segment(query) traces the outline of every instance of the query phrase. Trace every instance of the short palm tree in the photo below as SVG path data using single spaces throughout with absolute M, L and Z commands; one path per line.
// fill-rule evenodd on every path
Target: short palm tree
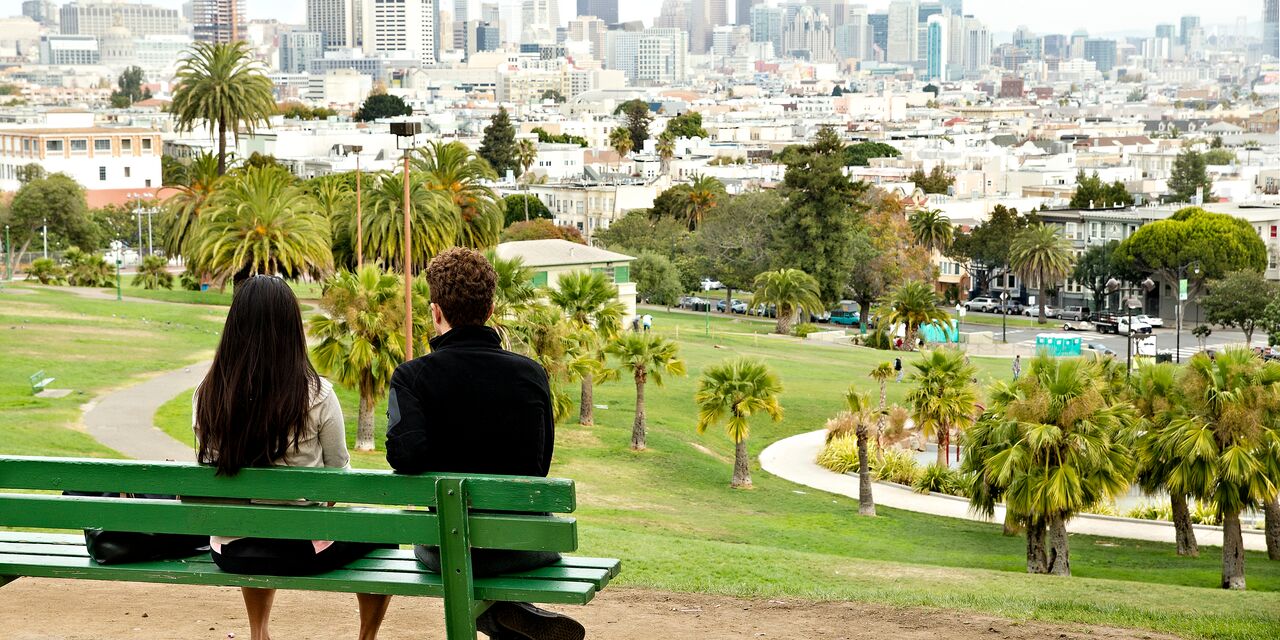
M 537 361 L 547 373 L 551 388 L 555 420 L 558 424 L 569 416 L 573 405 L 571 397 L 563 390 L 562 385 L 579 376 L 579 371 L 585 368 L 595 370 L 595 361 L 579 357 L 578 342 L 569 321 L 558 308 L 535 302 L 522 310 L 508 328 L 508 336 L 511 349 Z
M 633 150 L 634 146 L 629 130 L 624 127 L 618 127 L 611 131 L 609 137 L 609 145 L 622 159 Z
M 911 364 L 917 369 L 908 379 L 916 387 L 908 393 L 906 399 L 912 410 L 912 417 L 925 438 L 935 434 L 937 442 L 937 465 L 950 466 L 950 434 L 953 429 L 961 431 L 972 424 L 978 412 L 978 397 L 973 382 L 977 370 L 967 362 L 964 352 L 948 348 L 939 348 L 924 352 L 918 360 Z
M 1019 277 L 1027 281 L 1034 282 L 1039 291 L 1038 300 L 1038 322 L 1043 325 L 1046 321 L 1045 311 L 1047 291 L 1065 278 L 1071 273 L 1074 261 L 1071 242 L 1053 226 L 1040 224 L 1025 229 L 1014 236 L 1010 249 L 1010 266 Z
M 1150 496 L 1164 491 L 1170 497 L 1178 556 L 1196 557 L 1199 553 L 1188 503 L 1188 496 L 1173 481 L 1180 462 L 1174 439 L 1165 436 L 1169 423 L 1182 412 L 1179 402 L 1178 367 L 1169 362 L 1141 366 L 1131 378 L 1128 399 L 1134 405 L 1138 419 L 1132 425 L 1132 436 L 1139 486 Z
M 665 132 L 657 138 L 655 145 L 656 151 L 660 159 L 662 173 L 666 174 L 669 170 L 671 161 L 675 154 L 675 138 L 670 134 Z
M 113 265 L 108 264 L 102 256 L 81 250 L 77 247 L 71 247 L 64 252 L 63 258 L 66 263 L 66 280 L 71 286 L 90 287 L 104 287 L 112 285 L 115 281 L 115 275 Z
M 949 314 L 938 306 L 942 302 L 931 285 L 920 281 L 910 280 L 899 285 L 890 291 L 883 303 L 887 310 L 884 321 L 888 326 L 904 325 L 905 329 L 904 345 L 908 349 L 914 349 L 919 329 L 922 325 L 931 324 L 946 323 L 950 318 Z
M 873 494 L 868 449 L 869 430 L 873 422 L 883 421 L 883 407 L 879 410 L 873 407 L 869 396 L 852 385 L 846 393 L 846 403 L 856 425 L 855 433 L 858 455 L 859 493 L 859 515 L 868 516 L 876 516 Z
M 200 122 L 218 137 L 217 170 L 219 175 L 226 173 L 227 139 L 228 130 L 237 139 L 241 128 L 250 134 L 257 125 L 265 125 L 269 116 L 277 112 L 272 83 L 266 74 L 263 65 L 255 59 L 247 43 L 239 41 L 227 43 L 197 42 L 178 68 L 170 111 L 178 131 L 190 131 Z
M 887 381 L 895 376 L 896 373 L 891 362 L 882 362 L 873 369 L 868 375 L 879 384 L 879 417 L 877 423 L 877 445 L 883 445 L 882 439 L 888 410 L 887 403 Z
M 990 516 L 1001 499 L 1009 513 L 1026 526 L 1028 572 L 1071 575 L 1066 522 L 1087 507 L 1127 492 L 1134 472 L 1131 452 L 1125 444 L 1124 425 L 1134 418 L 1130 405 L 1111 395 L 1097 363 L 1078 358 L 1039 357 L 1032 361 L 1028 373 L 1014 383 L 997 382 L 994 388 L 992 405 L 966 435 L 966 453 L 962 469 L 972 476 L 969 491 L 971 507 Z
M 216 156 L 205 152 L 194 158 L 183 173 L 184 182 L 170 186 L 174 189 L 174 193 L 164 200 L 163 205 L 170 219 L 166 232 L 162 234 L 163 248 L 168 256 L 186 255 L 188 240 L 193 237 L 196 226 L 210 198 L 216 190 L 222 177 Z
M 533 272 L 525 267 L 521 258 L 504 259 L 499 257 L 494 249 L 486 252 L 486 257 L 494 268 L 497 275 L 497 279 L 494 300 L 494 310 L 489 322 L 503 338 L 504 344 L 510 345 L 510 332 L 512 324 L 518 321 L 528 308 L 537 302 L 538 292 L 532 281 Z
M 646 384 L 650 379 L 660 387 L 663 383 L 663 373 L 682 377 L 686 372 L 685 364 L 679 357 L 678 346 L 674 341 L 649 333 L 624 332 L 616 336 L 606 347 L 605 352 L 618 361 L 617 369 L 619 374 L 631 373 L 636 387 L 636 404 L 631 443 L 632 450 L 640 451 L 646 449 L 646 433 L 645 392 Z
M 916 243 L 932 252 L 944 252 L 951 244 L 955 233 L 950 219 L 937 209 L 920 209 L 911 214 L 909 218 L 909 224 Z
M 220 286 L 232 277 L 237 279 L 259 274 L 295 277 L 305 274 L 319 277 L 333 270 L 329 221 L 315 211 L 290 172 L 277 167 L 249 167 L 228 176 L 211 199 L 198 227 L 194 248 L 189 258 L 194 271 L 209 274 Z
M 1214 358 L 1199 353 L 1188 362 L 1179 381 L 1178 391 L 1186 414 L 1174 417 L 1160 435 L 1175 456 L 1175 468 L 1170 472 L 1169 488 L 1212 505 L 1223 526 L 1222 573 L 1221 586 L 1226 589 L 1245 589 L 1245 564 L 1240 514 L 1275 499 L 1280 483 L 1280 456 L 1275 456 L 1280 439 L 1280 364 L 1265 362 L 1247 349 L 1228 348 Z
M 384 271 L 376 265 L 368 265 L 356 272 L 342 271 L 326 281 L 320 306 L 323 313 L 312 316 L 309 321 L 309 333 L 318 343 L 311 349 L 318 370 L 343 386 L 358 391 L 359 397 L 356 450 L 369 451 L 375 449 L 374 424 L 376 405 L 387 393 L 393 371 L 404 359 L 404 312 L 403 279 L 399 274 Z M 414 318 L 415 352 L 425 352 L 426 340 L 430 335 L 430 312 L 416 312 Z M 428 303 L 424 296 L 416 295 L 415 308 L 425 311 Z
M 750 305 L 774 305 L 776 309 L 776 334 L 788 335 L 799 316 L 802 309 L 811 312 L 818 312 L 821 308 L 820 287 L 816 279 L 800 270 L 787 268 L 758 274 L 754 281 L 754 293 Z
M 602 345 L 619 332 L 625 310 L 617 298 L 617 287 L 601 273 L 582 271 L 564 274 L 559 277 L 556 287 L 548 291 L 547 296 L 550 303 L 561 310 L 568 319 L 578 341 L 581 352 L 599 362 L 604 362 Z M 600 372 L 585 368 L 581 373 L 580 424 L 587 426 L 594 424 L 593 382 Z
M 404 264 L 403 223 L 404 183 L 400 172 L 385 172 L 378 175 L 364 195 L 363 232 L 366 256 L 379 260 L 388 268 L 402 269 Z M 415 273 L 425 269 L 430 259 L 447 248 L 453 247 L 459 234 L 460 220 L 453 202 L 442 192 L 429 189 L 419 174 L 411 174 L 409 196 L 411 228 L 411 258 Z
M 167 260 L 159 256 L 152 255 L 144 258 L 132 282 L 132 286 L 141 287 L 148 290 L 161 289 L 172 289 L 174 279 L 172 274 L 167 271 Z
M 690 188 L 686 195 L 687 201 L 685 214 L 691 230 L 696 230 L 701 224 L 707 214 L 714 209 L 725 194 L 725 188 L 722 182 L 714 177 L 696 173 L 693 178 Z
M 775 373 L 762 361 L 749 358 L 739 358 L 708 367 L 700 378 L 695 398 L 698 409 L 697 431 L 701 434 L 724 420 L 728 436 L 735 444 L 734 467 L 731 488 L 750 488 L 752 485 L 747 445 L 751 417 L 762 413 L 768 415 L 776 422 L 781 420 L 783 412 L 779 397 L 783 389 Z
M 458 246 L 481 250 L 496 246 L 501 232 L 504 218 L 502 201 L 484 181 L 496 180 L 497 175 L 486 162 L 462 143 L 434 141 L 420 150 L 413 163 L 415 177 L 423 181 L 428 190 L 445 195 L 455 208 L 460 220 L 456 242 Z
M 537 156 L 537 145 L 532 139 L 524 138 L 516 142 L 516 159 L 522 171 L 522 175 L 528 174 L 530 168 L 536 160 Z

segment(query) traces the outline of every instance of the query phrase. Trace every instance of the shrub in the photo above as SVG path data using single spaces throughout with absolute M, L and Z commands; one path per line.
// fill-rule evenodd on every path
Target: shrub
M 966 494 L 964 478 L 962 474 L 957 471 L 947 467 L 934 464 L 927 465 L 917 476 L 912 486 L 916 492 L 926 494 L 934 492 L 962 497 Z
M 1100 501 L 1088 506 L 1082 512 L 1096 515 L 1113 516 L 1120 516 L 1117 505 L 1112 501 Z
M 823 330 L 816 325 L 811 323 L 802 323 L 795 326 L 792 330 L 793 335 L 800 338 L 804 338 L 813 333 L 817 333 Z
M 865 346 L 881 350 L 891 350 L 893 347 L 893 339 L 886 330 L 881 327 L 877 327 L 866 335 L 863 342 Z
M 1172 507 L 1167 503 L 1141 503 L 1124 514 L 1125 517 L 1148 520 L 1157 520 L 1172 521 Z
M 33 261 L 26 270 L 27 280 L 36 280 L 45 285 L 54 284 L 63 284 L 65 281 L 65 270 L 53 260 L 49 258 L 40 258 Z
M 906 426 L 910 417 L 910 413 L 905 407 L 895 404 L 888 409 L 884 432 L 881 439 L 884 444 L 895 443 L 900 441 L 907 435 Z
M 73 286 L 96 287 L 106 287 L 114 284 L 114 266 L 107 263 L 103 256 L 85 252 L 75 247 L 70 247 L 63 256 L 67 263 L 66 270 L 68 283 Z
M 842 474 L 857 471 L 859 464 L 856 437 L 852 435 L 843 435 L 834 438 L 827 443 L 820 452 L 816 461 L 821 466 L 831 471 Z
M 838 438 L 856 435 L 857 421 L 852 413 L 848 411 L 841 411 L 827 421 L 825 427 L 827 430 L 826 442 L 829 443 Z
M 167 260 L 158 256 L 148 256 L 144 260 L 132 282 L 132 286 L 140 286 L 146 289 L 173 289 L 173 276 L 167 270 Z
M 1192 524 L 1220 526 L 1221 522 L 1217 513 L 1213 507 L 1197 501 L 1190 513 Z
M 886 449 L 878 456 L 872 459 L 872 473 L 876 479 L 910 486 L 914 485 L 916 479 L 920 472 L 919 466 L 911 452 L 901 449 Z
M 181 289 L 189 291 L 199 291 L 201 285 L 200 278 L 195 274 L 188 268 L 181 273 L 179 277 L 179 284 Z

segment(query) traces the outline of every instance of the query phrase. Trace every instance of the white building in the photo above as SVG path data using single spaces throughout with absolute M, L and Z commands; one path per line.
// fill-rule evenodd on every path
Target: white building
M 98 40 L 96 36 L 80 35 L 46 35 L 41 38 L 40 45 L 40 63 L 47 65 L 94 65 L 99 64 L 101 59 Z
M 599 230 L 608 228 L 611 224 L 631 210 L 651 207 L 660 190 L 653 184 L 611 184 L 583 183 L 535 184 L 528 187 L 529 192 L 543 202 L 552 214 L 556 225 L 574 227 L 589 239 Z
M 150 35 L 176 35 L 185 32 L 177 10 L 151 4 L 93 1 L 83 2 L 77 0 L 64 5 L 60 8 L 60 32 L 66 35 L 81 35 L 102 36 L 115 26 L 122 26 L 138 37 Z
M 830 18 L 825 14 L 817 12 L 812 6 L 801 6 L 788 23 L 784 36 L 784 52 L 789 56 L 793 56 L 820 63 L 835 61 L 834 37 L 830 25 Z
M 423 64 L 436 64 L 436 43 L 435 30 L 436 9 L 434 0 L 364 0 L 362 17 L 363 23 L 363 48 L 366 54 L 383 53 L 399 53 L 418 60 Z
M 608 31 L 607 36 L 608 49 L 605 62 L 607 68 L 622 71 L 629 82 L 642 85 L 667 85 L 685 82 L 687 72 L 688 33 L 678 29 L 664 28 L 652 28 L 644 31 Z
M 535 161 L 530 170 L 540 177 L 544 176 L 550 181 L 558 181 L 579 179 L 583 174 L 585 150 L 577 144 L 553 143 L 538 143 L 537 148 L 537 155 Z
M 569 41 L 589 42 L 591 57 L 598 61 L 603 61 L 605 57 L 607 26 L 604 21 L 599 18 L 591 16 L 580 16 L 568 23 L 568 37 Z
M 888 15 L 888 37 L 887 62 L 910 63 L 918 59 L 919 49 L 919 27 L 918 23 L 919 5 L 917 0 L 894 0 L 889 4 Z
M 357 47 L 363 34 L 359 26 L 363 5 L 363 0 L 306 0 L 307 30 L 323 33 L 323 46 L 327 48 L 350 48 Z
M 556 30 L 560 26 L 558 0 L 523 0 L 522 7 L 522 24 L 521 43 L 556 43 Z
M 193 40 L 187 35 L 152 35 L 136 39 L 135 44 L 136 63 L 149 75 L 160 76 L 176 68 L 190 52 Z
M 61 172 L 68 175 L 85 188 L 91 204 L 111 201 L 110 193 L 161 187 L 161 140 L 158 132 L 141 128 L 115 128 L 91 126 L 75 127 L 46 126 L 26 128 L 0 129 L 0 191 L 15 191 L 21 186 L 16 177 L 18 169 L 28 164 L 38 164 L 47 173 Z M 92 123 L 92 114 L 85 114 L 84 121 Z

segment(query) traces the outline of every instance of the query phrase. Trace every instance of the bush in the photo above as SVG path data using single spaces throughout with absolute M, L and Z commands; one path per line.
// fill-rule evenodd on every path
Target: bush
M 910 413 L 905 407 L 895 404 L 889 408 L 885 425 L 884 431 L 881 435 L 882 442 L 886 444 L 895 443 L 900 441 L 907 435 L 906 426 L 910 417 Z
M 882 451 L 880 455 L 872 459 L 872 473 L 876 479 L 910 486 L 914 484 L 920 473 L 919 466 L 911 452 L 901 449 L 894 448 Z
M 26 280 L 36 280 L 45 285 L 54 284 L 63 284 L 65 281 L 65 270 L 53 260 L 49 258 L 40 258 L 33 261 L 26 271 L 27 276 Z
M 929 465 L 916 477 L 915 482 L 911 485 L 916 492 L 926 494 L 937 492 L 944 494 L 964 497 L 966 493 L 965 489 L 966 485 L 963 475 L 957 471 L 947 467 L 934 464 Z
M 1119 516 L 1120 514 L 1116 505 L 1113 501 L 1103 501 L 1099 501 L 1086 507 L 1082 512 L 1089 514 L 1108 516 Z
M 1172 521 L 1172 507 L 1167 503 L 1141 503 L 1124 514 L 1124 517 L 1148 520 L 1157 520 Z
M 843 474 L 857 471 L 859 466 L 856 437 L 852 435 L 841 435 L 829 441 L 820 452 L 816 461 L 821 466 L 833 472 Z
M 863 345 L 880 350 L 892 350 L 893 346 L 893 339 L 885 329 L 878 327 L 866 335 Z
M 1209 506 L 1197 501 L 1190 513 L 1192 524 L 1220 526 L 1221 522 L 1217 513 Z
M 132 286 L 141 286 L 148 290 L 157 289 L 173 289 L 173 276 L 167 270 L 167 262 L 164 258 L 157 256 L 148 256 L 144 260 L 132 282 Z M 198 290 L 198 281 L 196 286 Z
M 71 286 L 96 287 L 107 287 L 114 285 L 114 266 L 107 263 L 102 256 L 85 252 L 75 247 L 71 247 L 65 253 L 67 281 Z
M 195 274 L 188 268 L 181 273 L 179 277 L 179 285 L 181 289 L 188 291 L 199 291 L 201 285 L 200 278 Z
M 793 335 L 800 338 L 806 338 L 808 335 L 822 331 L 822 329 L 816 325 L 811 323 L 802 323 L 795 326 L 792 330 Z

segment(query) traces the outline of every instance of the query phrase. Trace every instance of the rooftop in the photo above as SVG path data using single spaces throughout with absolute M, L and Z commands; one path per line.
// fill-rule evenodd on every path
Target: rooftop
M 506 259 L 520 258 L 526 267 L 540 267 L 587 264 L 629 262 L 635 259 L 631 256 L 559 239 L 547 239 L 510 242 L 499 244 L 496 251 L 499 258 Z

